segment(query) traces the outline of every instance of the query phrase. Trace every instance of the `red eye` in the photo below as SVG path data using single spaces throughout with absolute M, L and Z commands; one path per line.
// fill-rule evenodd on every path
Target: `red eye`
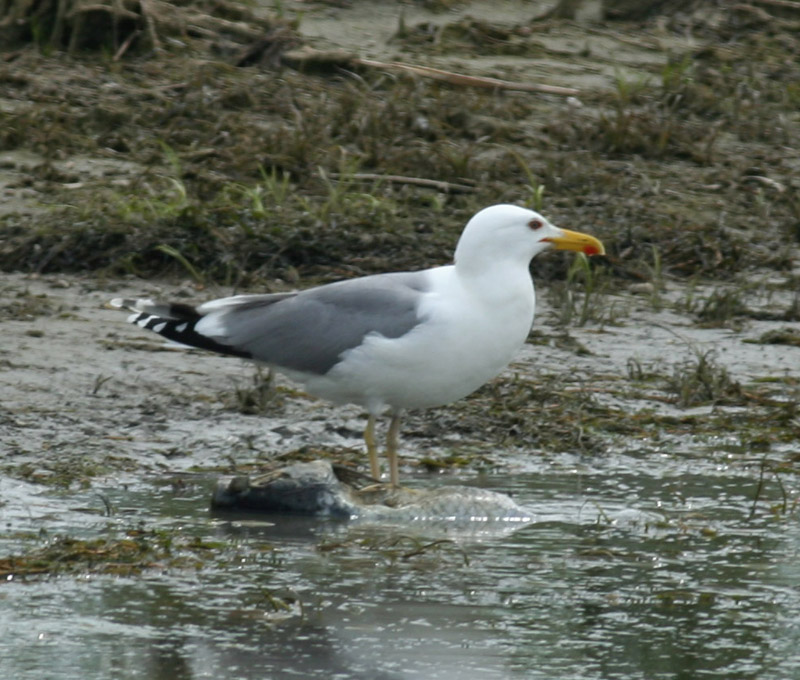
M 535 218 L 531 220 L 528 223 L 529 228 L 533 230 L 537 230 L 543 227 L 543 222 L 540 220 Z

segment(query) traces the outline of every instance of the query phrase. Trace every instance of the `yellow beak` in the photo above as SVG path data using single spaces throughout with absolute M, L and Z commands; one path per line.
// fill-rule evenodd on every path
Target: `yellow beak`
M 605 255 L 605 249 L 601 241 L 590 235 L 561 228 L 562 236 L 544 239 L 553 244 L 554 249 L 582 252 L 587 255 Z

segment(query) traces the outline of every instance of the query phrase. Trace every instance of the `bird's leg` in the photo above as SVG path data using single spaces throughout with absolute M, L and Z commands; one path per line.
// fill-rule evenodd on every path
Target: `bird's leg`
M 378 452 L 375 437 L 375 416 L 371 414 L 368 417 L 367 425 L 364 432 L 364 437 L 369 457 L 371 475 L 375 480 L 380 480 L 380 468 L 378 460 Z
M 387 436 L 386 450 L 389 462 L 390 470 L 390 484 L 395 487 L 399 485 L 399 479 L 398 458 L 397 454 L 398 446 L 398 437 L 401 420 L 401 413 L 395 413 L 392 417 Z

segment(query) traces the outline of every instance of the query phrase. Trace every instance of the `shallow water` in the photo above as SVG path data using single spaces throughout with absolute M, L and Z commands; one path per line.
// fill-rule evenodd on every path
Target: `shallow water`
M 80 509 L 101 505 L 93 491 L 57 499 L 72 508 L 49 521 L 42 543 L 60 534 L 89 537 L 111 535 L 139 526 L 212 541 L 207 561 L 197 567 L 156 566 L 132 577 L 87 574 L 10 580 L 0 587 L 0 670 L 9 678 L 370 678 L 800 678 L 800 526 L 791 507 L 780 513 L 783 495 L 775 476 L 768 475 L 752 518 L 760 461 L 729 450 L 721 443 L 699 457 L 670 451 L 585 458 L 566 456 L 520 464 L 517 473 L 454 480 L 506 491 L 537 514 L 537 522 L 509 536 L 463 537 L 425 549 L 425 533 L 288 518 L 213 516 L 206 507 L 213 480 L 202 480 L 179 492 L 164 484 L 104 491 L 115 512 L 110 518 Z M 41 529 L 39 518 L 9 518 L 2 552 L 9 552 L 17 532 Z M 790 499 L 798 497 L 794 479 L 782 479 L 783 489 Z M 441 477 L 412 479 L 416 487 L 442 483 Z

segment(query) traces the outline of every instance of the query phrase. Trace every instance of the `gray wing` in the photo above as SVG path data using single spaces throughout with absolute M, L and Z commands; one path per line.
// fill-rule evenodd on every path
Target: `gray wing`
M 339 361 L 343 352 L 359 345 L 367 334 L 378 333 L 389 338 L 401 337 L 420 323 L 417 311 L 421 297 L 429 289 L 426 272 L 382 274 L 325 285 L 278 299 L 274 296 L 248 296 L 232 305 L 209 303 L 212 309 L 196 322 L 195 329 L 197 333 L 253 359 L 289 369 L 318 374 L 324 374 Z

